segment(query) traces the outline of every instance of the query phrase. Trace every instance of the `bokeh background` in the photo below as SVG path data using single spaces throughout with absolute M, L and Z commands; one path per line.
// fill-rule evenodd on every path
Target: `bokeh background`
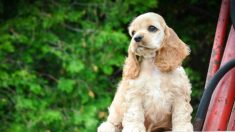
M 194 108 L 194 115 L 197 108 L 204 85 L 213 41 L 221 2 L 220 0 L 108 0 L 1 0 L 0 3 L 0 116 L 0 131 L 18 132 L 33 131 L 50 131 L 54 132 L 63 131 L 88 132 L 94 132 L 100 122 L 106 119 L 107 115 L 107 108 L 111 102 L 121 77 L 123 63 L 126 56 L 130 38 L 127 31 L 128 24 L 135 17 L 143 13 L 152 11 L 161 14 L 165 19 L 168 25 L 173 28 L 181 39 L 191 47 L 191 54 L 183 64 L 190 79 L 193 87 L 192 98 L 191 102 Z

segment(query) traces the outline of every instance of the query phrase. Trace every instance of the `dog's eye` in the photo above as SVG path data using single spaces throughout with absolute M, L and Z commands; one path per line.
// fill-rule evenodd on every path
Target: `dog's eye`
M 158 29 L 154 26 L 150 25 L 148 28 L 148 31 L 151 32 L 156 32 Z
M 131 33 L 132 37 L 135 33 L 135 31 L 132 31 Z

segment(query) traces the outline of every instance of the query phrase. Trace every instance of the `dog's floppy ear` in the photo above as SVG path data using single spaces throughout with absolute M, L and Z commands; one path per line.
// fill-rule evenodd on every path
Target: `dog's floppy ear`
M 176 68 L 181 65 L 183 60 L 189 55 L 190 51 L 189 47 L 182 41 L 172 29 L 166 26 L 165 31 L 165 37 L 162 44 L 162 47 L 157 51 L 155 63 L 159 69 L 160 71 L 167 72 L 172 70 Z
M 137 59 L 135 54 L 131 51 L 130 47 L 129 46 L 128 53 L 128 57 L 126 58 L 123 70 L 123 77 L 128 79 L 132 79 L 136 78 L 139 74 L 140 70 L 140 66 L 138 65 L 140 65 Z

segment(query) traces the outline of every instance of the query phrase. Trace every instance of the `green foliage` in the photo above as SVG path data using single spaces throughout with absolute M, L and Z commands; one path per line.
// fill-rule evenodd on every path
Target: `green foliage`
M 198 44 L 204 40 L 207 47 L 211 44 L 211 40 L 214 30 L 216 19 L 212 18 L 208 20 L 211 24 L 204 23 L 200 25 L 196 24 L 202 20 L 190 15 L 186 16 L 187 9 L 175 7 L 177 4 L 182 6 L 188 4 L 191 6 L 197 6 L 197 0 L 192 0 L 187 3 L 182 1 L 172 5 L 165 1 L 147 0 L 143 2 L 142 0 L 135 0 L 125 1 L 121 0 L 107 1 L 100 0 L 80 1 L 69 0 L 49 1 L 44 0 L 40 1 L 14 0 L 12 1 L 4 0 L 0 2 L 0 61 L 0 120 L 1 124 L 0 131 L 71 131 L 88 132 L 95 131 L 99 123 L 107 117 L 107 107 L 111 103 L 118 81 L 120 80 L 122 67 L 127 51 L 130 39 L 126 30 L 130 21 L 139 14 L 150 11 L 160 12 L 166 19 L 167 23 L 172 26 L 183 40 L 191 46 L 192 51 L 192 55 L 185 64 L 187 73 L 188 73 L 193 84 L 193 91 L 192 95 L 194 104 L 198 103 L 199 98 L 204 80 L 202 72 L 207 68 L 201 69 L 194 66 L 193 60 L 200 54 L 196 51 L 204 52 L 209 50 Z M 202 54 L 206 56 L 196 60 L 196 63 L 208 62 L 208 56 Z M 210 9 L 219 8 L 218 4 L 212 3 L 205 3 Z M 178 16 L 185 16 L 179 24 L 174 17 Z M 205 36 L 194 35 L 206 28 Z M 185 26 L 185 23 L 190 23 L 196 27 Z M 188 30 L 192 30 L 189 34 Z

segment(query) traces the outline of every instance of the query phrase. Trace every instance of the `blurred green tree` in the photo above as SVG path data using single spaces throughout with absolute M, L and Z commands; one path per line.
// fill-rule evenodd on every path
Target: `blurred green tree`
M 126 30 L 130 21 L 135 17 L 142 13 L 152 11 L 157 12 L 164 16 L 169 26 L 176 30 L 179 35 L 192 48 L 192 53 L 188 60 L 185 62 L 186 70 L 189 75 L 193 85 L 192 102 L 196 109 L 201 92 L 203 88 L 210 50 L 215 30 L 220 2 L 218 1 L 211 1 L 193 0 L 187 1 L 181 0 L 177 1 L 149 0 L 134 0 L 130 1 L 118 0 L 78 0 L 61 0 L 57 1 L 51 0 L 32 1 L 34 0 L 1 0 L 0 5 L 0 100 L 0 131 L 88 131 L 86 132 L 96 131 L 96 128 L 100 121 L 105 119 L 107 115 L 107 106 L 111 103 L 117 84 L 121 77 L 122 67 L 125 58 L 130 39 Z

